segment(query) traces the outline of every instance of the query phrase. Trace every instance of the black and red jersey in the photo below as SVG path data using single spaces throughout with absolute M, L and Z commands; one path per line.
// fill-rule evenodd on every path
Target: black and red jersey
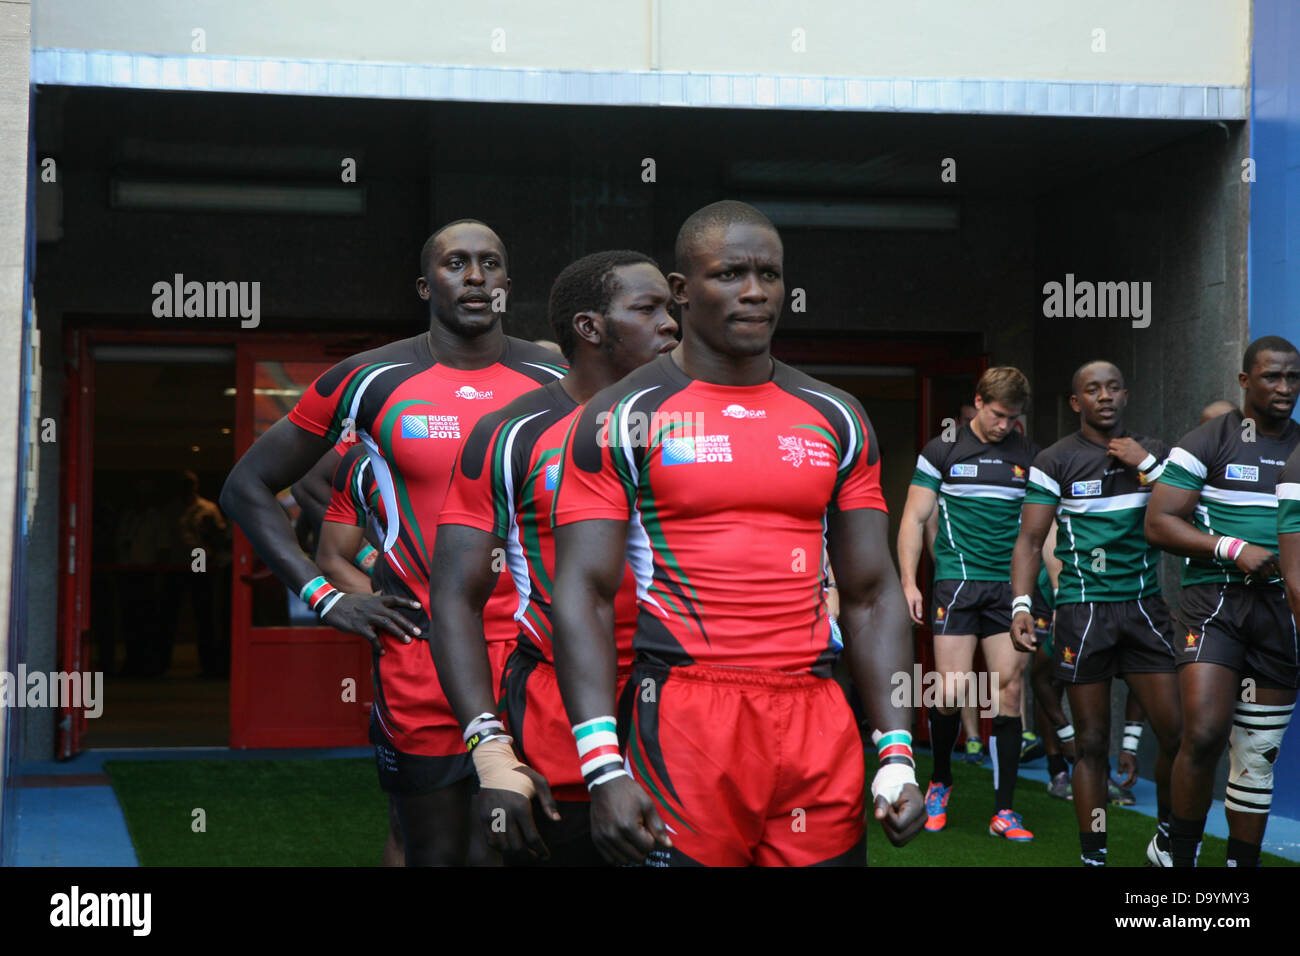
M 519 641 L 542 659 L 553 663 L 551 605 L 555 565 L 555 543 L 549 517 L 558 479 L 565 435 L 581 409 L 557 381 L 519 397 L 504 408 L 481 418 L 463 447 L 439 523 L 463 525 L 487 532 L 505 541 L 508 566 L 518 595 L 515 618 L 519 625 Z M 615 636 L 618 647 L 620 674 L 630 669 L 632 636 L 637 614 L 635 579 L 628 568 L 615 603 Z
M 554 525 L 597 519 L 629 521 L 628 555 L 638 583 L 639 614 L 634 644 L 637 653 L 673 665 L 696 663 L 827 675 L 838 649 L 827 614 L 821 567 L 827 512 L 866 508 L 884 511 L 877 440 L 861 404 L 851 395 L 776 361 L 771 381 L 756 386 L 728 387 L 690 379 L 668 355 L 655 360 L 594 397 L 582 410 L 566 442 L 553 515 Z
M 371 580 L 376 591 L 417 599 L 425 611 L 419 627 L 429 628 L 429 572 L 438 522 L 454 464 L 464 440 L 479 419 L 520 395 L 566 373 L 554 352 L 507 336 L 500 361 L 481 369 L 461 370 L 438 363 L 431 351 L 427 333 L 347 358 L 320 376 L 306 391 L 288 417 L 295 425 L 334 442 L 353 433 L 364 443 L 380 494 L 385 534 L 382 560 L 377 561 Z M 441 756 L 463 753 L 460 729 L 441 689 L 427 643 L 423 639 L 407 644 L 381 632 L 386 654 L 375 659 L 375 716 L 382 733 L 395 749 L 408 754 Z M 489 643 L 513 644 L 518 630 L 514 622 L 515 594 L 509 576 L 504 573 L 484 612 L 484 634 Z
M 428 578 L 436 528 L 453 466 L 464 438 L 482 416 L 503 406 L 513 398 L 565 374 L 552 351 L 508 336 L 500 362 L 474 370 L 454 369 L 437 362 L 430 349 L 427 333 L 350 357 L 321 375 L 306 391 L 288 416 L 295 425 L 334 442 L 350 430 L 365 444 L 383 503 L 386 531 L 383 564 L 375 570 L 375 587 L 386 593 L 412 597 L 428 608 Z
M 335 445 L 333 450 L 342 455 L 333 477 L 331 497 L 323 520 L 365 528 L 371 521 L 381 541 L 384 535 L 383 504 L 367 449 L 361 440 L 351 442 L 341 441 Z

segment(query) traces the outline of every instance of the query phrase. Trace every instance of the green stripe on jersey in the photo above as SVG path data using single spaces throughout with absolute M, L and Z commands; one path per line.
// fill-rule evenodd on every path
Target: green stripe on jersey
M 1141 495 L 1142 506 L 1107 509 L 1106 504 L 1121 502 L 1132 496 L 1116 496 L 1111 499 L 1086 499 L 1088 510 L 1074 511 L 1059 507 L 1057 513 L 1058 531 L 1055 555 L 1063 564 L 1058 580 L 1057 603 L 1115 602 L 1132 600 L 1159 592 L 1158 571 L 1159 552 L 1148 544 L 1144 531 L 1146 495 Z
M 1011 555 L 1018 534 L 1021 504 L 1020 497 L 993 497 L 971 494 L 951 494 L 944 490 L 939 493 L 939 525 L 934 544 L 935 580 L 1009 581 Z M 997 489 L 1008 493 L 1014 489 Z
M 1287 482 L 1279 482 L 1276 488 L 1278 501 L 1278 509 L 1277 528 L 1278 534 L 1300 533 L 1300 484 Z

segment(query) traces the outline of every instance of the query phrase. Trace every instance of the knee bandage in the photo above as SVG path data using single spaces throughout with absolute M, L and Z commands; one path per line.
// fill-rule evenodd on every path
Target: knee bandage
M 1270 810 L 1273 788 L 1273 769 L 1294 705 L 1274 705 L 1239 702 L 1236 707 L 1229 743 L 1230 769 L 1225 798 L 1225 807 L 1238 812 L 1267 814 Z

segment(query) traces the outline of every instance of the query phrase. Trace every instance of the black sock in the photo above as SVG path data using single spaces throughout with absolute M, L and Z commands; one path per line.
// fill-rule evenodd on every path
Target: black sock
M 1013 807 L 1013 797 L 1018 771 L 1022 730 L 1022 723 L 1019 716 L 1005 716 L 999 715 L 992 720 L 992 733 L 990 741 L 994 759 L 995 789 L 995 812 Z
M 1251 844 L 1229 836 L 1227 852 L 1227 867 L 1258 867 L 1260 863 L 1261 846 L 1257 844 Z
M 1196 860 L 1206 821 L 1205 815 L 1198 820 L 1185 820 L 1171 813 L 1169 818 L 1170 828 L 1170 850 L 1174 867 L 1192 867 L 1196 865 Z
M 1164 852 L 1169 852 L 1170 848 L 1170 826 L 1168 821 L 1169 817 L 1168 807 L 1161 812 L 1161 814 L 1158 819 L 1156 838 L 1157 848 Z
M 1096 866 L 1104 866 L 1106 862 L 1106 832 L 1081 831 L 1079 835 L 1081 851 L 1081 857 L 1085 865 Z
M 929 710 L 929 722 L 934 766 L 931 776 L 931 780 L 947 787 L 952 785 L 951 763 L 951 754 L 960 729 L 960 713 L 956 711 L 946 715 L 933 708 Z
M 1067 771 L 1067 764 L 1064 756 L 1059 753 L 1048 755 L 1047 762 L 1049 778 L 1053 778 L 1058 774 Z

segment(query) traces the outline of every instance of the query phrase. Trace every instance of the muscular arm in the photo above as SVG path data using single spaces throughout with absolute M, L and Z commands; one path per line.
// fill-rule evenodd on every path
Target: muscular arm
M 615 713 L 617 657 L 614 635 L 614 599 L 625 572 L 626 522 L 611 520 L 588 520 L 560 526 L 555 529 L 557 571 L 552 606 L 556 676 L 567 713 L 572 724 Z
M 828 550 L 840 592 L 840 625 L 849 666 L 872 728 L 884 732 L 912 727 L 913 714 L 910 705 L 896 705 L 891 698 L 896 674 L 909 674 L 914 657 L 907 607 L 887 549 L 888 515 L 876 509 L 857 509 L 828 513 Z M 875 812 L 892 844 L 903 845 L 920 831 L 924 814 L 919 788 L 910 782 L 891 806 L 884 796 L 877 798 Z
M 933 558 L 934 541 L 937 535 L 938 527 L 938 519 L 937 510 L 934 510 L 926 520 L 924 524 L 924 540 L 927 553 Z
M 430 647 L 440 680 L 459 723 L 465 728 L 478 714 L 496 712 L 496 699 L 483 626 L 483 609 L 496 586 L 499 574 L 494 568 L 494 550 L 502 547 L 503 540 L 488 532 L 462 525 L 439 525 L 432 563 L 430 596 L 431 622 Z
M 1213 560 L 1218 537 L 1195 529 L 1186 519 L 1194 510 L 1199 497 L 1198 491 L 1158 482 L 1154 487 L 1147 506 L 1145 521 L 1145 532 L 1149 542 L 1165 551 L 1181 556 Z M 1249 576 L 1268 578 L 1277 572 L 1278 557 L 1267 549 L 1247 543 L 1236 556 L 1235 565 Z
M 371 577 L 355 565 L 355 557 L 365 539 L 363 527 L 326 519 L 321 525 L 316 557 L 317 563 L 327 578 L 335 587 L 346 592 L 368 594 L 372 592 Z
M 906 610 L 915 624 L 924 624 L 924 603 L 916 577 L 920 561 L 927 522 L 935 512 L 937 497 L 936 491 L 914 484 L 909 486 L 908 496 L 900 522 L 897 545 L 901 584 Z
M 290 484 L 318 462 L 330 444 L 283 418 L 268 429 L 233 467 L 220 496 L 220 508 L 238 524 L 264 562 L 281 581 L 296 592 L 322 572 L 301 550 L 286 514 L 274 494 Z M 387 609 L 402 606 L 418 609 L 419 603 L 392 596 L 372 600 L 367 596 L 362 598 L 346 597 L 338 601 L 328 615 L 328 624 L 377 641 L 373 629 L 378 627 L 404 639 L 418 632 L 416 627 L 399 614 Z
M 1056 516 L 1053 505 L 1027 502 L 1022 507 L 1019 533 L 1013 551 L 1011 569 L 1011 592 L 1013 596 L 1033 594 L 1039 570 L 1044 544 Z M 1015 614 L 1012 622 L 1011 635 L 1013 644 L 1022 651 L 1032 651 L 1035 641 L 1032 615 L 1025 612 Z
M 1294 620 L 1300 621 L 1300 533 L 1283 533 L 1278 535 L 1281 573 L 1284 579 L 1286 596 Z
M 221 492 L 219 503 L 222 510 L 234 520 L 249 539 L 257 553 L 277 577 L 295 592 L 321 572 L 301 550 L 286 514 L 276 498 L 276 492 L 288 486 L 315 465 L 330 448 L 329 443 L 283 418 L 264 433 L 233 467 Z
M 1059 576 L 1063 566 L 1061 561 L 1056 557 L 1055 553 L 1057 542 L 1057 526 L 1054 521 L 1050 526 L 1041 550 L 1042 558 L 1054 591 L 1059 587 Z
M 340 456 L 331 448 L 292 486 L 291 491 L 304 515 L 314 528 L 320 528 L 331 499 L 332 491 L 332 479 L 340 461 Z

